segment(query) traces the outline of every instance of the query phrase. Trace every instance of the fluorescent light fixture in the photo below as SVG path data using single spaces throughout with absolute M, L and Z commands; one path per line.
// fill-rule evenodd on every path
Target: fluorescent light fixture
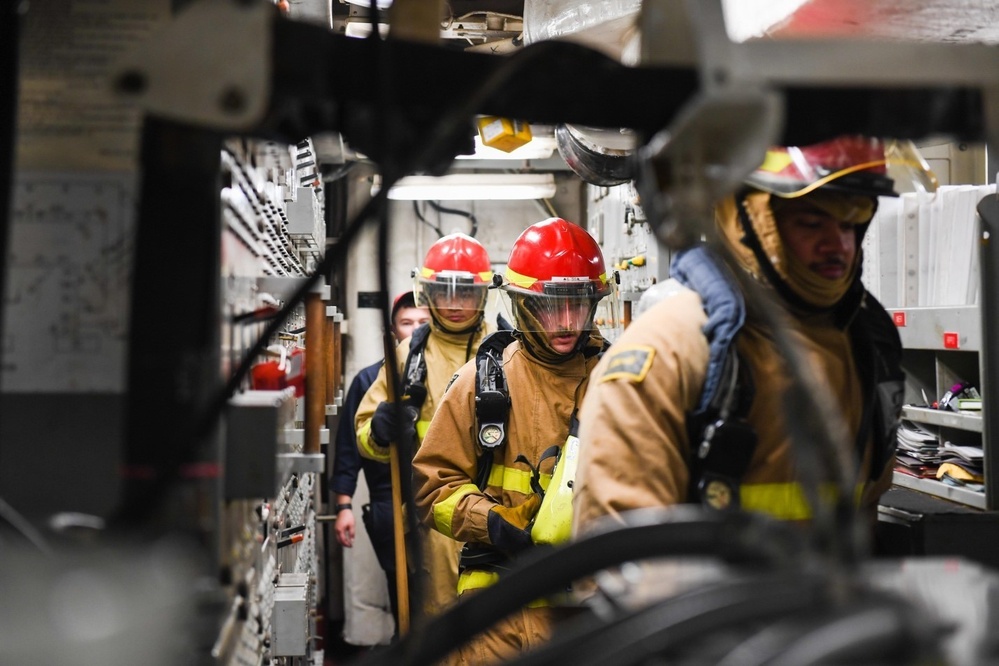
M 470 159 L 489 160 L 538 160 L 551 158 L 557 146 L 555 137 L 535 137 L 529 142 L 511 152 L 507 152 L 490 147 L 483 144 L 480 137 L 476 134 L 474 138 L 475 144 L 475 153 L 468 155 L 457 155 L 456 159 L 466 160 Z
M 345 0 L 346 3 L 358 6 L 366 9 L 370 7 L 370 0 Z M 392 0 L 376 0 L 376 5 L 377 9 L 382 10 L 388 9 L 392 5 Z
M 525 200 L 551 198 L 557 193 L 554 177 L 550 172 L 545 174 L 452 174 L 439 177 L 425 176 L 413 176 L 400 179 L 389 192 L 388 198 L 395 200 Z M 380 179 L 376 179 L 372 189 L 372 194 L 376 193 L 380 185 Z
M 355 20 L 347 19 L 345 26 L 345 34 L 347 37 L 360 38 L 365 38 L 371 35 L 372 30 L 370 21 L 366 19 Z M 379 35 L 384 38 L 388 35 L 389 27 L 387 23 L 378 23 Z

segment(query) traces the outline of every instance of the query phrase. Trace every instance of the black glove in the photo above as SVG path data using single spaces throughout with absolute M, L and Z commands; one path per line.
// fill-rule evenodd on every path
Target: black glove
M 491 508 L 487 517 L 487 526 L 489 538 L 493 546 L 509 553 L 515 553 L 533 545 L 530 533 L 527 529 L 541 505 L 541 496 L 536 493 L 529 496 L 525 502 L 516 507 L 509 507 L 498 505 Z
M 406 438 L 410 442 L 414 441 L 416 433 L 415 423 L 419 415 L 416 408 L 403 402 L 402 407 L 390 402 L 381 402 L 377 407 L 371 422 L 371 436 L 381 446 L 388 447 L 392 441 L 401 436 Z M 400 424 L 395 423 L 398 416 L 403 420 Z

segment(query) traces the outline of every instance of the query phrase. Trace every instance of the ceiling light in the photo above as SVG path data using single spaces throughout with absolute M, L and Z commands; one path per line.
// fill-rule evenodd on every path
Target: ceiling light
M 556 187 L 553 174 L 452 174 L 439 177 L 425 176 L 413 176 L 400 179 L 389 192 L 388 198 L 395 200 L 523 200 L 551 198 L 555 195 Z M 376 193 L 380 186 L 380 179 L 376 179 L 372 189 L 372 194 Z
M 370 7 L 370 0 L 345 0 L 347 4 L 350 4 L 361 7 L 366 9 Z M 392 0 L 376 0 L 377 9 L 382 10 L 388 9 L 392 5 Z
M 356 20 L 348 19 L 345 23 L 345 30 L 344 34 L 348 37 L 359 38 L 365 38 L 371 35 L 372 29 L 372 25 L 370 21 L 366 19 Z M 377 23 L 378 27 L 379 35 L 383 38 L 387 37 L 389 31 L 389 27 L 387 23 Z

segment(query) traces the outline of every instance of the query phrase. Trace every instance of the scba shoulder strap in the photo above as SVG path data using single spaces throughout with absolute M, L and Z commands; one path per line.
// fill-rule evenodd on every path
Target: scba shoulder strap
M 480 489 L 485 488 L 492 465 L 493 451 L 506 441 L 506 426 L 511 403 L 509 391 L 503 367 L 503 350 L 516 339 L 513 330 L 499 330 L 486 337 L 480 345 L 475 356 L 476 371 L 475 396 L 476 421 L 478 425 L 478 441 L 484 453 L 480 458 L 477 476 L 477 485 Z
M 673 278 L 700 295 L 707 318 L 703 331 L 709 342 L 709 363 L 701 396 L 697 408 L 687 416 L 687 428 L 692 450 L 689 466 L 691 476 L 689 500 L 719 510 L 734 509 L 740 506 L 739 489 L 741 480 L 749 466 L 757 444 L 756 431 L 745 421 L 754 395 L 749 369 L 743 368 L 734 344 L 736 336 L 745 321 L 745 303 L 734 277 L 721 259 L 706 245 L 698 244 L 675 255 L 670 270 Z
M 427 375 L 427 369 L 425 357 L 425 351 L 430 331 L 429 323 L 424 323 L 415 329 L 411 335 L 409 349 L 402 378 L 402 385 L 400 393 L 405 399 L 419 411 L 427 397 L 426 381 Z
M 476 484 L 481 490 L 486 487 L 493 460 L 494 451 L 505 443 L 507 438 L 506 428 L 511 404 L 509 388 L 503 368 L 503 350 L 517 339 L 514 330 L 499 330 L 488 336 L 480 345 L 476 354 L 475 410 L 478 427 L 478 441 L 482 449 L 478 468 Z M 537 466 L 524 459 L 538 477 L 537 468 L 544 459 L 557 456 L 561 447 L 553 446 L 543 454 Z M 582 352 L 588 357 L 601 354 L 610 346 L 605 340 L 602 345 L 589 347 Z M 578 421 L 574 412 L 570 425 L 570 435 L 575 436 L 578 428 Z

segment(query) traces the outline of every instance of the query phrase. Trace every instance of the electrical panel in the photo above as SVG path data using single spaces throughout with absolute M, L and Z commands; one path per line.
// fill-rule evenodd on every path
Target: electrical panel
M 588 212 L 587 229 L 601 246 L 608 270 L 613 272 L 618 284 L 619 307 L 617 312 L 608 311 L 608 305 L 603 305 L 596 314 L 596 321 L 608 339 L 613 340 L 615 331 L 630 324 L 632 307 L 651 286 L 668 278 L 669 251 L 660 245 L 654 232 L 646 219 L 635 187 L 631 182 L 610 188 L 587 185 Z
M 306 315 L 304 306 L 298 306 L 269 340 L 258 362 L 273 373 L 251 373 L 246 386 L 230 398 L 225 414 L 225 471 L 218 537 L 220 584 L 227 599 L 211 652 L 215 663 L 239 665 L 322 663 L 322 653 L 315 645 L 321 576 L 319 560 L 322 545 L 316 517 L 322 510 L 323 455 L 304 453 L 304 374 Z M 244 140 L 227 142 L 223 154 L 222 218 L 222 306 L 223 376 L 230 376 L 265 332 L 270 321 L 313 269 L 325 242 L 324 197 L 310 139 L 293 146 Z M 328 443 L 329 431 L 322 427 L 320 442 Z

